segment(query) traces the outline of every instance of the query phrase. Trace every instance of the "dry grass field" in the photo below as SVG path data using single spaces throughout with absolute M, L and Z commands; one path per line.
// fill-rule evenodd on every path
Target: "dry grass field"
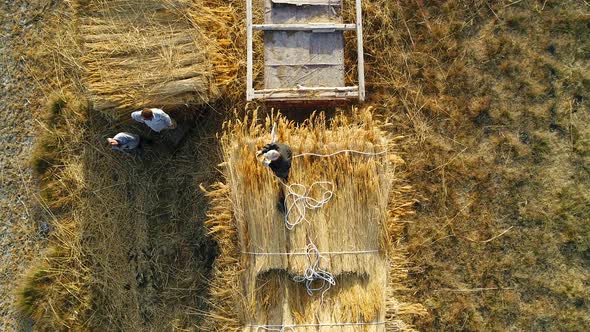
M 374 115 L 391 124 L 386 129 L 397 138 L 396 151 L 404 162 L 396 171 L 398 181 L 413 188 L 404 198 L 413 201 L 413 213 L 403 216 L 403 232 L 397 243 L 410 263 L 409 277 L 393 294 L 404 302 L 422 304 L 429 314 L 403 317 L 419 330 L 503 331 L 507 330 L 586 331 L 590 325 L 590 223 L 590 95 L 590 5 L 584 0 L 461 1 L 393 0 L 367 0 L 363 2 L 368 100 Z M 105 146 L 105 138 L 121 130 L 132 130 L 150 136 L 143 128 L 91 110 L 77 30 L 75 12 L 68 1 L 5 2 L 0 4 L 2 25 L 2 177 L 2 221 L 1 330 L 17 330 L 24 316 L 34 319 L 34 331 L 111 330 L 137 331 L 200 330 L 203 320 L 222 320 L 208 294 L 213 263 L 231 270 L 237 263 L 210 239 L 204 226 L 209 202 L 199 185 L 207 188 L 222 177 L 217 165 L 223 160 L 218 139 L 224 121 L 235 117 L 234 109 L 244 110 L 244 5 L 242 0 L 223 1 L 228 24 L 226 52 L 232 53 L 239 70 L 217 102 L 191 109 L 191 115 L 173 114 L 192 127 L 181 144 L 175 147 L 156 136 L 142 159 L 115 154 Z M 218 201 L 210 214 L 229 209 Z M 349 49 L 347 62 L 355 63 L 354 48 Z M 31 140 L 35 131 L 35 151 L 31 153 Z M 23 161 L 32 154 L 31 168 Z M 287 117 L 302 117 L 286 111 Z
M 588 316 L 590 245 L 589 137 L 590 45 L 590 6 L 584 1 L 369 1 L 365 3 L 366 30 L 381 32 L 367 37 L 365 44 L 369 58 L 368 72 L 372 99 L 396 126 L 393 130 L 409 137 L 403 157 L 407 163 L 408 181 L 417 193 L 416 214 L 408 222 L 406 237 L 409 259 L 415 265 L 410 275 L 411 289 L 406 296 L 427 306 L 431 315 L 415 322 L 422 330 L 557 330 L 584 331 L 590 324 Z
M 93 116 L 86 103 L 81 103 L 72 95 L 58 96 L 50 105 L 54 115 L 48 124 L 47 132 L 41 137 L 34 155 L 35 169 L 41 179 L 41 196 L 54 216 L 48 249 L 43 261 L 28 272 L 17 303 L 21 311 L 33 318 L 39 330 L 155 330 L 184 329 L 194 324 L 194 316 L 205 308 L 206 276 L 213 260 L 214 246 L 207 238 L 198 222 L 203 216 L 204 199 L 197 184 L 207 181 L 213 172 L 213 166 L 205 162 L 212 157 L 202 145 L 212 145 L 214 136 L 203 123 L 196 126 L 187 138 L 187 142 L 179 151 L 156 145 L 147 148 L 143 158 L 116 155 L 102 143 L 117 128 L 100 116 Z

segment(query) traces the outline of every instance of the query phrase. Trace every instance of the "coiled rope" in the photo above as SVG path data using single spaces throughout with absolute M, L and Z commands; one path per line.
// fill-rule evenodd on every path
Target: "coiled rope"
M 307 210 L 313 210 L 321 208 L 329 202 L 334 195 L 334 183 L 327 181 L 315 181 L 309 188 L 301 184 L 289 184 L 280 179 L 280 182 L 284 185 L 286 193 L 284 203 L 286 210 L 284 219 L 286 227 L 290 230 L 303 221 L 309 222 L 306 217 Z M 379 156 L 387 153 L 387 151 L 375 152 L 366 152 L 354 150 L 342 150 L 329 154 L 303 153 L 291 157 L 296 158 L 306 156 L 312 156 L 321 158 L 330 157 L 343 153 L 347 153 L 358 154 L 368 156 Z M 319 198 L 315 198 L 311 195 L 316 187 L 320 187 L 321 193 Z M 297 211 L 297 217 L 292 220 L 290 218 L 293 211 Z M 291 203 L 287 203 L 290 199 Z
M 306 217 L 307 210 L 313 210 L 321 208 L 331 200 L 334 194 L 334 187 L 333 183 L 326 181 L 321 181 L 315 182 L 308 188 L 301 184 L 288 184 L 283 181 L 281 181 L 285 188 L 286 193 L 284 202 L 286 209 L 284 219 L 287 229 L 292 230 L 297 225 L 304 221 L 309 222 Z M 315 198 L 311 195 L 316 187 L 319 187 L 321 192 L 320 198 Z M 292 220 L 289 219 L 293 211 L 297 211 L 297 217 Z
M 314 292 L 321 292 L 323 297 L 324 293 L 329 290 L 331 286 L 335 285 L 335 278 L 331 273 L 320 268 L 320 262 L 323 257 L 315 244 L 311 240 L 306 249 L 308 264 L 304 273 L 302 276 L 297 276 L 293 277 L 293 281 L 301 283 L 305 283 L 308 295 L 313 296 Z M 313 286 L 317 281 L 321 281 L 319 285 Z

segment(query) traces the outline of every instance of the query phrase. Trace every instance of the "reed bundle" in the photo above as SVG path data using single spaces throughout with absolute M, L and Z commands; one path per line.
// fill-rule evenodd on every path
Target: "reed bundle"
M 210 194 L 212 207 L 208 224 L 221 249 L 212 284 L 213 308 L 211 315 L 226 316 L 226 321 L 210 322 L 206 329 L 218 329 L 255 331 L 257 326 L 321 323 L 379 323 L 365 326 L 333 326 L 324 328 L 335 331 L 382 331 L 385 326 L 394 330 L 407 328 L 396 316 L 403 304 L 397 303 L 388 290 L 404 279 L 405 273 L 403 259 L 393 243 L 394 233 L 400 231 L 397 219 L 406 209 L 391 210 L 391 199 L 404 188 L 396 182 L 395 169 L 403 161 L 393 153 L 395 140 L 381 128 L 381 124 L 368 111 L 356 111 L 353 117 L 337 116 L 329 123 L 322 113 L 298 125 L 281 116 L 267 117 L 264 123 L 256 121 L 256 111 L 241 120 L 226 122 L 222 139 L 226 184 L 219 184 Z M 256 159 L 256 151 L 271 141 L 269 129 L 274 122 L 277 126 L 277 141 L 290 144 L 294 157 L 288 184 L 301 184 L 309 188 L 314 182 L 325 181 L 330 183 L 334 196 L 321 208 L 306 211 L 306 219 L 291 230 L 286 227 L 284 213 L 278 208 L 280 193 L 284 188 L 273 174 Z M 309 296 L 304 285 L 293 281 L 293 277 L 303 275 L 310 264 L 305 255 L 289 255 L 285 253 L 302 253 L 311 241 L 323 253 L 320 267 L 334 275 L 337 284 L 321 295 Z M 330 157 L 296 156 L 305 153 L 327 155 L 344 150 L 354 150 L 373 154 L 341 153 Z M 322 192 L 316 185 L 308 195 L 320 200 Z M 290 221 L 300 217 L 297 211 L 291 210 Z M 294 203 L 288 196 L 286 207 Z
M 173 108 L 185 105 L 201 105 L 213 101 L 220 96 L 221 89 L 235 79 L 237 68 L 236 61 L 231 60 L 232 54 L 224 50 L 230 41 L 228 24 L 232 21 L 233 9 L 214 2 L 178 0 L 88 0 L 73 0 L 77 12 L 79 32 L 84 54 L 81 59 L 85 74 L 84 81 L 96 110 L 111 110 L 116 107 L 119 111 L 151 106 Z

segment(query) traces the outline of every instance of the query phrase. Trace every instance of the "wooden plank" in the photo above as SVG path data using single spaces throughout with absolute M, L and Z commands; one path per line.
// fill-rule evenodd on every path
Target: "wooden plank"
M 340 86 L 344 86 L 344 65 L 335 66 L 331 65 L 329 66 L 280 66 L 266 67 L 265 73 L 269 73 L 269 77 L 265 77 L 265 88 L 269 89 L 280 88 L 295 88 L 299 85 L 306 86 L 323 87 Z
M 247 28 L 247 86 L 246 97 L 247 101 L 251 101 L 254 98 L 253 93 L 253 42 L 252 19 L 252 0 L 246 0 L 246 10 L 247 18 L 246 16 Z
M 326 63 L 344 65 L 344 52 L 343 48 L 344 40 L 342 33 L 325 33 L 317 34 L 309 32 L 288 32 L 274 31 L 265 33 L 264 37 L 265 47 L 265 63 L 280 64 L 294 64 L 298 63 L 311 64 L 321 64 Z
M 342 23 L 341 7 L 329 6 L 302 6 L 280 5 L 268 3 L 265 9 L 269 15 L 265 15 L 265 23 L 284 24 L 306 24 L 314 22 L 320 22 L 324 23 L 328 22 L 336 24 Z
M 278 4 L 285 4 L 301 6 L 304 5 L 321 5 L 330 6 L 328 5 L 336 6 L 340 6 L 342 2 L 342 0 L 272 0 L 273 3 Z
M 273 98 L 269 99 L 264 99 L 267 108 L 272 108 L 284 110 L 289 110 L 289 109 L 301 111 L 302 110 L 307 110 L 312 111 L 320 109 L 332 108 L 341 107 L 348 108 L 350 101 L 354 98 L 331 98 L 287 99 L 280 99 Z
M 344 42 L 342 32 L 328 33 L 314 33 L 307 31 L 288 32 L 284 31 L 270 31 L 265 33 L 265 53 L 264 60 L 265 64 L 264 87 L 269 89 L 276 88 L 295 88 L 298 84 L 306 86 L 344 86 L 345 82 L 344 78 L 345 72 L 343 46 Z
M 302 31 L 323 32 L 346 31 L 351 31 L 357 29 L 356 24 L 345 24 L 323 23 L 311 23 L 309 24 L 256 24 L 252 26 L 253 30 L 274 31 Z
M 254 92 L 254 99 L 277 100 L 285 99 L 286 100 L 324 100 L 345 99 L 349 99 L 358 98 L 358 91 L 346 91 L 342 92 L 328 91 L 309 91 L 305 92 L 282 92 L 262 93 Z
M 358 69 L 359 97 L 359 99 L 362 103 L 365 99 L 365 89 L 364 58 L 363 35 L 362 12 L 362 0 L 356 0 L 356 15 L 357 37 L 357 47 Z
M 342 71 L 344 74 L 344 36 L 342 32 L 336 32 L 334 33 L 311 33 L 310 40 L 309 59 L 308 63 L 337 62 L 342 65 Z M 336 86 L 344 85 L 344 83 L 338 84 Z
M 264 32 L 264 44 L 265 48 L 264 59 L 265 63 L 271 63 L 275 64 L 286 63 L 295 63 L 304 62 L 309 63 L 310 57 L 309 51 L 310 47 L 310 32 L 296 32 L 274 31 Z
M 311 87 L 299 86 L 295 88 L 287 88 L 269 89 L 255 90 L 254 93 L 259 93 L 266 94 L 280 92 L 306 92 L 313 91 L 311 92 L 320 91 L 346 92 L 354 92 L 359 89 L 357 86 L 337 87 Z
M 301 62 L 295 63 L 272 63 L 268 62 L 264 64 L 266 65 L 264 66 L 274 67 L 284 66 L 293 67 L 314 67 L 335 66 L 340 66 L 343 64 L 341 63 L 331 62 L 305 63 Z

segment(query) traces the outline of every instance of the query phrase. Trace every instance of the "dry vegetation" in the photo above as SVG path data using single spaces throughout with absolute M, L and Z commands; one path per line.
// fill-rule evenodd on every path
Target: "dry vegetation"
M 274 120 L 277 125 L 277 140 L 291 145 L 294 155 L 305 153 L 327 154 L 348 149 L 375 153 L 384 152 L 393 153 L 394 144 L 368 110 L 356 113 L 351 117 L 340 115 L 327 124 L 323 114 L 313 117 L 298 126 L 281 116 L 267 117 L 264 122 L 257 121 L 257 112 L 249 113 L 241 120 L 227 122 L 221 142 L 224 155 L 225 184 L 219 184 L 209 193 L 212 203 L 208 224 L 221 248 L 211 286 L 213 309 L 204 329 L 217 331 L 236 330 L 252 325 L 269 325 L 364 322 L 379 322 L 388 317 L 388 329 L 407 329 L 399 314 L 421 313 L 420 308 L 401 303 L 391 293 L 406 276 L 405 262 L 395 243 L 402 227 L 397 221 L 408 212 L 404 194 L 407 189 L 396 177 L 396 169 L 402 161 L 393 154 L 369 157 L 343 154 L 329 158 L 301 157 L 295 159 L 289 179 L 289 184 L 300 184 L 310 188 L 310 193 L 316 200 L 324 195 L 319 186 L 311 187 L 315 181 L 327 181 L 333 184 L 334 197 L 323 207 L 305 214 L 306 220 L 289 231 L 285 225 L 284 216 L 277 208 L 280 186 L 274 175 L 255 158 L 255 152 L 270 140 L 268 129 Z M 304 256 L 253 256 L 243 252 L 266 253 L 303 252 L 310 239 L 324 252 L 380 250 L 378 252 L 362 254 L 326 255 L 320 266 L 336 276 L 336 284 L 323 296 L 307 294 L 304 286 L 293 281 L 292 277 L 303 275 L 309 263 Z M 289 216 L 291 223 L 303 216 L 298 210 L 292 210 Z M 368 326 L 354 330 L 377 331 L 380 326 Z M 288 196 L 284 205 L 292 206 L 294 198 Z
M 418 328 L 425 330 L 559 330 L 582 331 L 588 328 L 589 266 L 590 213 L 589 174 L 589 49 L 590 7 L 584 1 L 460 1 L 432 2 L 419 1 L 365 1 L 364 6 L 369 95 L 381 113 L 390 117 L 393 132 L 407 136 L 401 157 L 407 162 L 408 181 L 415 189 L 419 199 L 414 217 L 408 219 L 406 242 L 413 267 L 410 278 L 413 291 L 406 293 L 409 300 L 425 304 L 432 315 L 415 321 Z
M 395 136 L 404 135 L 395 148 L 406 163 L 397 169 L 397 180 L 413 186 L 415 215 L 404 214 L 405 230 L 398 244 L 406 247 L 411 266 L 409 279 L 389 295 L 403 302 L 424 304 L 430 315 L 404 317 L 420 330 L 587 330 L 590 292 L 590 211 L 589 176 L 590 7 L 583 1 L 483 1 L 363 0 L 368 101 L 390 126 L 386 129 Z M 30 71 L 41 89 L 61 91 L 50 103 L 53 116 L 41 127 L 35 166 L 40 176 L 42 201 L 51 212 L 50 248 L 41 263 L 27 275 L 19 303 L 23 312 L 35 318 L 37 330 L 147 330 L 198 329 L 204 315 L 209 328 L 221 325 L 237 327 L 238 316 L 232 290 L 241 287 L 240 282 L 216 279 L 207 284 L 212 246 L 201 227 L 207 203 L 196 185 L 214 180 L 219 159 L 214 132 L 221 130 L 222 119 L 233 117 L 232 108 L 242 109 L 243 79 L 230 82 L 225 96 L 213 107 L 221 110 L 192 130 L 181 149 L 171 151 L 156 145 L 143 161 L 112 154 L 104 145 L 104 138 L 130 126 L 87 111 L 79 83 L 85 79 L 78 61 L 81 49 L 72 41 L 77 38 L 73 13 L 60 2 L 44 7 L 34 18 L 56 37 L 32 40 L 12 51 L 27 62 L 22 70 Z M 227 17 L 232 65 L 244 63 L 244 1 L 224 1 Z M 236 275 L 241 267 L 237 234 L 213 228 L 220 244 L 214 275 Z M 209 217 L 210 223 L 227 223 L 230 218 L 229 186 L 217 185 Z M 267 287 L 278 289 L 286 275 L 269 275 Z M 354 64 L 354 49 L 350 48 L 347 61 Z M 214 304 L 207 296 L 207 289 L 214 295 Z M 236 77 L 245 77 L 242 65 Z M 349 10 L 346 21 L 354 21 Z
M 26 329 L 29 322 L 17 322 L 17 313 L 13 306 L 16 300 L 15 290 L 21 274 L 32 264 L 36 263 L 42 259 L 40 253 L 45 246 L 49 219 L 42 204 L 38 204 L 39 194 L 29 161 L 37 130 L 38 110 L 44 103 L 46 91 L 38 87 L 52 80 L 52 76 L 46 73 L 53 70 L 51 57 L 47 57 L 47 52 L 42 42 L 46 36 L 40 32 L 45 12 L 55 9 L 48 3 L 20 1 L 16 0 L 0 3 L 0 119 L 0 141 L 2 145 L 0 160 L 0 246 L 2 253 L 0 264 L 0 331 L 13 331 L 22 328 Z M 33 64 L 30 60 L 37 55 L 44 60 Z M 39 76 L 32 72 L 39 68 L 44 74 Z
M 80 83 L 82 75 L 79 62 L 81 51 L 76 42 L 74 12 L 63 3 L 41 15 L 47 24 L 43 32 L 56 35 L 55 39 L 45 43 L 35 40 L 39 48 L 22 50 L 30 65 L 30 73 L 39 83 L 38 87 L 49 95 L 51 90 L 62 91 L 51 95 L 44 111 L 39 113 L 40 131 L 32 161 L 40 182 L 40 204 L 46 211 L 49 221 L 48 249 L 24 277 L 18 291 L 17 306 L 21 314 L 34 320 L 36 330 L 47 331 L 86 330 L 194 330 L 205 304 L 207 274 L 212 263 L 215 247 L 205 235 L 200 221 L 204 218 L 205 201 L 197 185 L 210 179 L 214 170 L 215 150 L 214 132 L 218 125 L 215 119 L 202 120 L 188 133 L 181 148 L 174 147 L 160 138 L 152 137 L 155 143 L 147 148 L 142 160 L 114 153 L 106 146 L 105 139 L 122 130 L 136 131 L 150 137 L 145 128 L 129 128 L 129 123 L 119 123 L 89 108 Z M 49 80 L 42 79 L 48 71 L 47 65 L 56 75 Z M 195 116 L 184 116 L 181 121 L 192 122 Z
M 84 83 L 88 89 L 95 110 L 105 110 L 118 116 L 125 116 L 130 109 L 153 106 L 163 107 L 167 109 L 188 105 L 202 105 L 215 101 L 226 86 L 236 79 L 237 65 L 232 53 L 225 50 L 230 44 L 229 25 L 233 20 L 231 9 L 216 2 L 177 0 L 154 0 L 144 1 L 122 0 L 111 1 L 93 0 L 73 0 L 83 54 L 81 61 L 84 71 Z
M 50 102 L 47 110 L 45 132 L 37 142 L 33 159 L 33 168 L 40 181 L 40 197 L 51 216 L 50 248 L 41 261 L 26 276 L 16 304 L 20 311 L 35 321 L 35 325 L 41 330 L 60 330 L 83 327 L 85 319 L 78 321 L 78 315 L 85 317 L 91 303 L 89 297 L 89 284 L 91 275 L 83 254 L 82 233 L 84 223 L 76 209 L 83 187 L 83 167 L 80 159 L 81 145 L 84 139 L 85 117 L 89 106 L 63 96 L 55 96 Z
M 113 154 L 102 141 L 117 129 L 71 95 L 53 100 L 48 109 L 51 115 L 45 133 L 40 137 L 33 165 L 41 177 L 41 196 L 54 215 L 48 250 L 42 263 L 30 271 L 19 293 L 19 310 L 34 319 L 36 329 L 49 331 L 74 330 L 163 330 L 192 328 L 198 320 L 194 317 L 205 309 L 206 277 L 212 262 L 214 249 L 197 221 L 202 218 L 205 202 L 196 184 L 207 180 L 214 169 L 206 162 L 212 156 L 203 154 L 202 144 L 210 144 L 214 136 L 201 125 L 194 129 L 182 151 L 168 151 L 166 147 L 157 145 L 148 148 L 143 159 Z

